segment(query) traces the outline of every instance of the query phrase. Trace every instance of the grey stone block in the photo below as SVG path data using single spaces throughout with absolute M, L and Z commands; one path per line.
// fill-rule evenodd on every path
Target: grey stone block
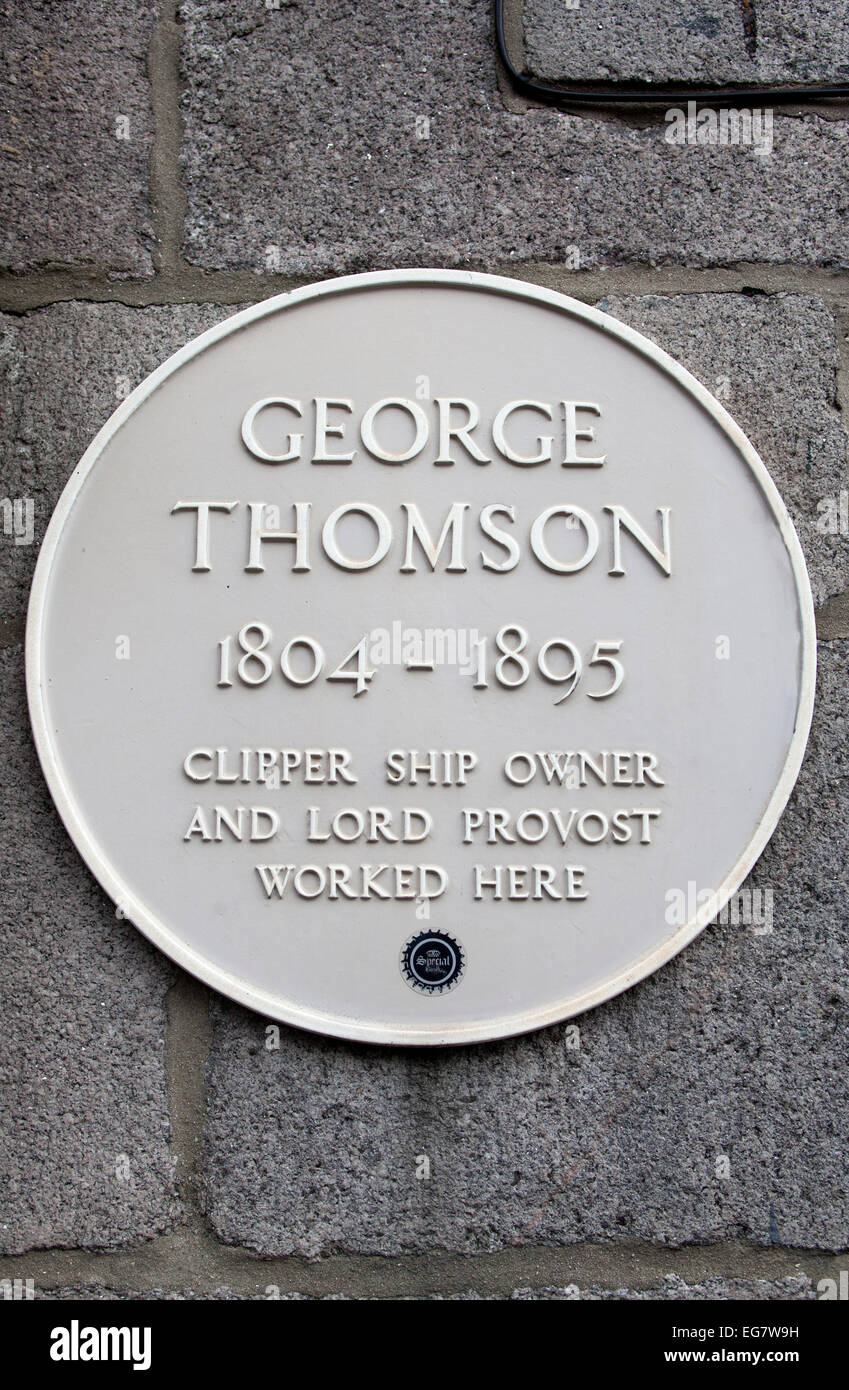
M 183 4 L 185 92 L 184 176 L 189 200 L 185 252 L 190 262 L 208 269 L 243 267 L 305 276 L 395 265 L 504 266 L 539 259 L 592 268 L 631 262 L 701 266 L 756 260 L 828 266 L 849 264 L 849 195 L 845 177 L 846 121 L 775 116 L 772 153 L 757 153 L 752 145 L 675 145 L 661 112 L 643 129 L 588 113 L 574 117 L 549 108 L 509 113 L 498 88 L 488 0 L 366 0 L 356 6 L 333 0 L 267 10 L 250 0 L 188 0 Z
M 819 698 L 810 748 L 797 790 L 748 887 L 773 891 L 772 931 L 715 923 L 678 957 L 644 983 L 577 1020 L 579 1047 L 569 1024 L 499 1044 L 421 1052 L 355 1046 L 281 1028 L 279 1050 L 268 1050 L 265 1021 L 223 1000 L 216 1002 L 214 1044 L 209 1064 L 206 1170 L 210 1222 L 223 1239 L 266 1254 L 395 1253 L 441 1248 L 470 1252 L 523 1244 L 639 1239 L 669 1245 L 723 1240 L 841 1250 L 849 1244 L 845 1110 L 849 1099 L 845 1046 L 849 999 L 846 983 L 849 889 L 843 869 L 849 764 L 846 689 L 849 643 L 835 642 L 820 647 Z M 430 1158 L 430 1179 L 415 1177 L 420 1155 Z
M 146 70 L 147 50 L 157 6 L 152 0 L 111 0 L 108 5 L 67 4 L 62 0 L 31 0 L 25 5 L 3 0 L 0 4 L 0 72 L 4 94 L 0 146 L 0 265 L 17 271 L 41 266 L 94 264 L 117 273 L 151 274 L 152 227 L 148 193 L 148 166 L 152 128 L 150 90 Z
M 2 1019 L 0 1166 L 5 1176 L 0 1197 L 0 1248 L 12 1253 L 43 1246 L 111 1247 L 150 1237 L 173 1221 L 175 1210 L 164 1071 L 164 995 L 174 969 L 127 922 L 121 924 L 71 844 L 53 808 L 31 741 L 25 700 L 22 648 L 14 645 L 1 652 L 2 684 L 4 818 L 0 838 L 4 979 Z M 228 312 L 208 306 L 137 310 L 108 305 L 59 305 L 23 316 L 0 318 L 4 478 L 5 495 L 34 502 L 34 543 L 18 546 L 5 533 L 0 540 L 0 611 L 22 617 L 38 547 L 54 503 L 87 445 L 123 395 L 175 349 Z M 6 624 L 9 641 L 19 642 L 23 632 L 18 622 Z
M 607 1289 L 597 1286 L 581 1289 L 574 1285 L 563 1288 L 517 1289 L 512 1296 L 512 1300 L 531 1301 L 806 1301 L 816 1300 L 817 1294 L 809 1278 L 805 1275 L 791 1276 L 775 1280 L 710 1278 L 701 1283 L 689 1284 L 678 1276 L 668 1274 L 660 1285 L 647 1289 L 627 1287 Z
M 85 1285 L 76 1287 L 64 1287 L 52 1289 L 36 1289 L 35 1298 L 42 1301 L 238 1301 L 269 1301 L 269 1294 L 264 1292 L 244 1293 L 225 1286 L 211 1290 L 200 1290 L 189 1288 L 177 1290 L 164 1290 L 160 1288 L 141 1288 L 136 1290 L 116 1289 L 99 1285 Z M 294 1292 L 278 1291 L 274 1296 L 274 1301 L 313 1301 L 312 1296 Z M 329 1294 L 315 1296 L 315 1301 L 348 1301 L 348 1295 Z
M 0 1172 L 0 1250 L 10 1255 L 34 1248 L 61 1246 L 111 1248 L 148 1238 L 168 1228 L 176 1214 L 165 1079 L 164 994 L 175 972 L 126 921 L 121 921 L 71 845 L 50 800 L 29 733 L 20 647 L 0 652 L 3 739 L 0 743 L 4 811 L 0 840 L 3 984 L 0 1023 L 3 1045 L 0 1054 Z
M 0 446 L 3 458 L 3 497 L 32 505 L 33 543 L 16 544 L 14 534 L 0 533 L 0 613 L 23 615 L 39 546 L 56 501 L 88 445 L 125 395 L 181 345 L 232 311 L 212 306 L 183 306 L 139 310 L 117 305 L 59 304 L 21 316 L 0 315 Z M 18 514 L 25 521 L 25 509 Z
M 692 372 L 724 404 L 761 455 L 783 497 L 795 525 L 806 557 L 815 600 L 819 604 L 849 586 L 849 543 L 846 536 L 826 529 L 829 515 L 839 514 L 839 497 L 845 483 L 847 441 L 837 403 L 837 342 L 835 320 L 821 300 L 803 295 L 746 296 L 731 295 L 607 298 L 597 306 L 652 338 Z M 831 513 L 820 503 L 833 502 Z
M 703 85 L 839 82 L 849 78 L 849 27 L 845 6 L 822 0 L 759 0 L 741 4 L 741 0 L 682 0 L 670 7 L 653 0 L 579 0 L 575 7 L 566 0 L 524 0 L 523 13 L 527 70 L 546 80 L 589 79 L 595 81 L 640 80 L 658 82 L 686 81 Z
M 666 1275 L 660 1284 L 649 1288 L 626 1286 L 611 1288 L 594 1285 L 583 1287 L 573 1284 L 562 1287 L 517 1288 L 507 1296 L 484 1294 L 472 1290 L 450 1295 L 433 1295 L 429 1297 L 454 1301 L 767 1301 L 809 1301 L 817 1299 L 817 1295 L 809 1277 L 802 1275 L 773 1280 L 757 1279 L 710 1278 L 701 1283 L 689 1284 L 677 1275 Z
M 40 1301 L 202 1301 L 210 1300 L 221 1301 L 233 1301 L 252 1298 L 264 1299 L 265 1295 L 242 1295 L 228 1288 L 222 1288 L 211 1291 L 197 1291 L 189 1288 L 178 1290 L 164 1290 L 160 1288 L 140 1288 L 136 1290 L 117 1289 L 102 1285 L 91 1284 L 36 1290 L 35 1298 Z
M 494 1295 L 472 1289 L 449 1294 L 400 1295 L 397 1301 L 807 1301 L 816 1300 L 817 1294 L 810 1279 L 806 1275 L 790 1276 L 776 1280 L 711 1278 L 697 1284 L 689 1284 L 678 1276 L 668 1274 L 659 1285 L 649 1288 L 620 1287 L 612 1289 L 594 1285 L 584 1288 L 574 1284 L 561 1287 L 517 1288 L 510 1293 Z M 176 1291 L 153 1289 L 134 1291 L 116 1290 L 96 1285 L 35 1291 L 36 1298 L 43 1301 L 89 1300 L 128 1301 L 142 1300 L 167 1301 L 267 1301 L 270 1296 L 266 1292 L 241 1293 L 225 1287 L 206 1292 L 187 1289 Z M 357 1293 L 314 1295 L 280 1291 L 275 1296 L 281 1301 L 349 1301 L 358 1299 Z

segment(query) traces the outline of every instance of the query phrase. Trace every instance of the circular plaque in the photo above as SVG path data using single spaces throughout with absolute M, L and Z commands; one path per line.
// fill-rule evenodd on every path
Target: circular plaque
M 211 986 L 269 1017 L 337 1036 L 383 1043 L 444 1044 L 499 1038 L 564 1019 L 615 995 L 667 962 L 736 896 L 775 826 L 800 766 L 811 716 L 815 662 L 812 598 L 798 538 L 768 473 L 739 428 L 694 378 L 645 338 L 601 313 L 553 292 L 503 278 L 447 271 L 396 271 L 333 280 L 269 300 L 218 325 L 173 356 L 124 401 L 76 467 L 47 530 L 34 581 L 26 636 L 29 701 L 39 756 L 55 802 L 80 853 L 120 910 L 159 947 Z

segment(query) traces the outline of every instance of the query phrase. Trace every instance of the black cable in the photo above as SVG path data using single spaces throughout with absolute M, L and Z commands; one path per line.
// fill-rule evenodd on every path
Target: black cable
M 519 73 L 510 59 L 504 34 L 503 7 L 504 0 L 494 0 L 494 18 L 496 41 L 499 56 L 512 83 L 520 93 L 535 100 L 565 106 L 583 104 L 601 106 L 624 103 L 667 106 L 689 100 L 711 103 L 750 102 L 797 103 L 823 98 L 849 98 L 849 84 L 802 86 L 795 88 L 695 88 L 682 84 L 676 87 L 658 88 L 648 84 L 642 87 L 624 87 L 620 84 L 592 88 L 572 89 L 540 83 Z

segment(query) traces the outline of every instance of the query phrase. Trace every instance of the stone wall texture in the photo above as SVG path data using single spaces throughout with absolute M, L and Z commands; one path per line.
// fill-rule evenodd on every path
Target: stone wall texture
M 761 90 L 760 142 L 673 141 L 667 108 L 539 106 L 513 89 L 496 56 L 489 0 L 194 0 L 91 6 L 57 0 L 0 3 L 0 166 L 0 429 L 3 497 L 32 502 L 33 538 L 0 535 L 2 999 L 0 1003 L 0 1279 L 32 1279 L 43 1298 L 332 1298 L 808 1300 L 849 1261 L 849 874 L 849 535 L 823 523 L 824 507 L 845 518 L 849 344 L 849 105 L 837 100 L 770 106 L 770 85 L 849 81 L 849 3 L 818 0 L 656 4 L 649 0 L 506 0 L 507 31 L 514 66 L 545 82 L 680 84 L 682 109 L 691 87 L 730 82 Z M 748 884 L 775 892 L 772 932 L 716 924 L 654 977 L 565 1027 L 491 1045 L 421 1052 L 348 1044 L 285 1029 L 270 1049 L 264 1020 L 192 982 L 119 917 L 74 850 L 49 798 L 31 741 L 22 666 L 28 588 L 49 514 L 85 448 L 122 398 L 173 351 L 239 306 L 334 273 L 420 265 L 482 269 L 562 289 L 645 332 L 695 374 L 746 430 L 783 494 L 805 550 L 818 614 L 819 692 L 807 757 L 789 806 Z M 430 1158 L 429 1180 L 415 1177 L 420 1155 Z

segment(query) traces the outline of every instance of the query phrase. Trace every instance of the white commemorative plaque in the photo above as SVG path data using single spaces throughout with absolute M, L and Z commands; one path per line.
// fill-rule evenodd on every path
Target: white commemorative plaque
M 515 1034 L 571 1017 L 641 980 L 690 942 L 739 889 L 775 827 L 799 769 L 812 713 L 815 653 L 811 592 L 797 536 L 769 474 L 740 429 L 696 380 L 647 339 L 601 313 L 550 291 L 502 278 L 448 271 L 394 271 L 350 277 L 291 292 L 238 314 L 183 348 L 123 402 L 81 460 L 56 508 L 39 557 L 27 626 L 28 693 L 37 747 L 54 800 L 80 853 L 123 915 L 185 969 L 268 1018 L 346 1038 L 413 1045 L 465 1043 Z

